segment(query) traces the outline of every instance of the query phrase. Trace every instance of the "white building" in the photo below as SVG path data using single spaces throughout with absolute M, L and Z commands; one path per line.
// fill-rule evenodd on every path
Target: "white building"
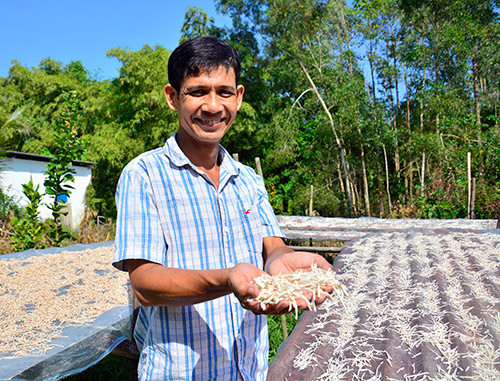
M 27 206 L 29 201 L 23 193 L 23 189 L 22 184 L 27 184 L 32 177 L 34 186 L 40 185 L 39 192 L 44 195 L 42 199 L 42 203 L 50 205 L 53 201 L 53 196 L 45 195 L 45 188 L 43 184 L 45 179 L 46 164 L 50 161 L 50 157 L 26 153 L 10 151 L 1 165 L 0 172 L 0 187 L 5 194 L 13 196 L 20 206 Z M 96 163 L 80 161 L 73 161 L 73 167 L 76 172 L 74 175 L 74 182 L 70 184 L 74 187 L 68 200 L 64 200 L 67 207 L 68 215 L 63 219 L 64 224 L 74 229 L 78 228 L 84 216 L 85 208 L 85 193 L 91 181 L 92 170 Z M 41 219 L 44 220 L 52 217 L 51 211 L 46 205 L 42 205 L 39 209 Z

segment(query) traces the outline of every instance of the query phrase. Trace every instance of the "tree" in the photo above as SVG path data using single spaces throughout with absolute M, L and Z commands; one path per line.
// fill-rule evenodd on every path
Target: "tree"
M 66 93 L 61 96 L 68 102 L 69 106 L 64 116 L 55 122 L 55 132 L 53 133 L 56 144 L 56 148 L 52 151 L 46 148 L 44 152 L 50 159 L 45 172 L 46 177 L 44 183 L 46 194 L 52 196 L 52 203 L 48 205 L 53 217 L 48 232 L 50 238 L 54 246 L 60 246 L 63 241 L 72 237 L 69 232 L 62 224 L 62 217 L 67 215 L 64 204 L 65 201 L 71 193 L 73 186 L 69 183 L 74 182 L 74 175 L 76 172 L 72 167 L 73 160 L 81 160 L 84 151 L 74 125 L 81 110 L 81 106 L 73 93 Z
M 353 63 L 349 46 L 349 36 L 345 24 L 345 18 L 336 18 L 337 10 L 344 14 L 345 3 L 331 1 L 327 2 L 310 0 L 305 2 L 273 1 L 230 1 L 220 0 L 218 6 L 223 12 L 231 14 L 237 25 L 248 25 L 245 19 L 250 21 L 254 29 L 261 37 L 270 56 L 283 61 L 286 57 L 297 65 L 304 80 L 302 94 L 309 89 L 315 98 L 330 127 L 336 146 L 342 170 L 343 187 L 347 200 L 347 207 L 351 215 L 353 208 L 353 185 L 346 158 L 346 152 L 342 138 L 342 122 L 332 114 L 332 107 L 339 107 L 334 103 L 330 103 L 328 80 L 335 75 L 336 70 L 342 70 L 346 64 L 352 72 Z M 337 60 L 335 54 L 340 55 Z M 347 43 L 347 49 L 343 48 Z
M 217 38 L 221 37 L 223 32 L 221 28 L 216 27 L 214 23 L 214 19 L 208 16 L 204 10 L 198 7 L 188 7 L 186 11 L 183 25 L 181 29 L 182 34 L 179 43 L 180 44 L 190 39 L 197 37 L 208 36 Z

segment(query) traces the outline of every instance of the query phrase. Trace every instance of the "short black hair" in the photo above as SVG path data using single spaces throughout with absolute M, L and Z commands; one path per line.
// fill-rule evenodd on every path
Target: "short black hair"
M 241 63 L 237 52 L 229 43 L 212 37 L 196 37 L 185 42 L 180 45 L 174 50 L 169 58 L 168 65 L 168 79 L 171 86 L 179 93 L 183 79 L 190 76 L 196 76 L 200 75 L 200 71 L 205 70 L 211 71 L 217 69 L 222 66 L 228 69 L 233 68 L 235 73 L 236 83 L 238 85 L 241 69 Z

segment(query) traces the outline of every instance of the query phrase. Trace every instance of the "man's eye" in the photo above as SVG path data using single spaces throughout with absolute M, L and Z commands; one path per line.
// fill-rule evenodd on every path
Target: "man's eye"
M 219 95 L 223 97 L 230 97 L 234 95 L 234 93 L 228 90 L 223 90 L 219 92 Z
M 197 90 L 189 92 L 189 95 L 196 97 L 200 97 L 205 95 L 205 92 L 201 90 Z

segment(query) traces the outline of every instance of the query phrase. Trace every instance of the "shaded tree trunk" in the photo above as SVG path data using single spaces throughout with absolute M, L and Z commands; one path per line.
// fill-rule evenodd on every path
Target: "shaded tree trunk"
M 392 212 L 392 205 L 390 193 L 389 173 L 388 162 L 386 149 L 384 144 L 383 146 L 384 158 L 385 165 L 386 179 L 386 188 L 388 203 L 389 210 L 389 214 L 393 213 Z
M 480 106 L 479 81 L 479 72 L 476 54 L 476 52 L 475 51 L 472 60 L 473 79 L 474 83 L 474 99 L 475 105 L 476 121 L 477 125 L 481 125 L 481 110 Z
M 347 165 L 343 150 L 343 147 L 335 127 L 335 124 L 331 113 L 319 91 L 316 85 L 305 67 L 300 59 L 296 57 L 296 60 L 301 70 L 302 70 L 311 86 L 323 109 L 327 115 L 339 152 L 340 159 L 343 171 L 344 179 L 346 185 L 345 189 L 348 203 L 348 212 L 351 217 L 352 214 L 353 206 L 352 195 L 350 189 L 349 173 L 348 172 Z

